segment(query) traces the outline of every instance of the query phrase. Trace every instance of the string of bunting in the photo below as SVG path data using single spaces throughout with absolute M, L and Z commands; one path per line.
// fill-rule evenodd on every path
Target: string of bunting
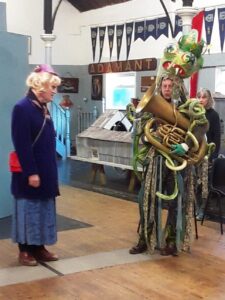
M 119 60 L 122 44 L 123 37 L 124 31 L 126 36 L 126 59 L 128 60 L 132 42 L 132 37 L 134 42 L 139 39 L 145 41 L 151 37 L 156 40 L 162 35 L 169 37 L 169 23 L 167 17 L 162 17 L 160 18 L 143 20 L 116 25 L 112 25 L 97 27 L 91 27 L 91 37 L 93 58 L 93 62 L 95 62 L 97 38 L 99 34 L 99 57 L 98 61 L 101 61 L 105 37 L 107 31 L 108 42 L 109 48 L 109 56 L 111 60 L 114 43 L 114 36 L 116 36 L 117 60 Z M 214 23 L 216 9 L 209 10 L 204 10 L 204 21 L 206 38 L 206 42 L 208 46 L 210 45 Z M 219 29 L 220 41 L 221 52 L 223 52 L 224 43 L 225 37 L 225 7 L 223 8 L 217 8 L 218 14 Z M 182 32 L 182 19 L 177 15 L 175 16 L 174 31 L 175 38 L 178 34 L 178 33 Z

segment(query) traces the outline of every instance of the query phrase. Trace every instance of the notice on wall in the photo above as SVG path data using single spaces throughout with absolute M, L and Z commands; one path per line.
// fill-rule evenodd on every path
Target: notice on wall
M 155 82 L 156 78 L 156 76 L 145 76 L 141 77 L 141 92 L 146 92 L 149 87 Z

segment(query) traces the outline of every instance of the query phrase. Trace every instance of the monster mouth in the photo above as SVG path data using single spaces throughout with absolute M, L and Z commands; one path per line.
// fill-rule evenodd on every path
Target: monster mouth
M 171 71 L 169 70 L 174 70 L 176 75 L 183 76 L 185 75 L 185 73 L 184 69 L 180 66 L 176 64 L 174 64 L 168 61 L 167 61 L 163 63 L 163 68 L 166 70 Z

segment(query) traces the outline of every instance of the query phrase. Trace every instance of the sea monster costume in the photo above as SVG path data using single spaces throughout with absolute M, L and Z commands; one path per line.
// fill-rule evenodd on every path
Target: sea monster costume
M 207 171 L 207 158 L 213 150 L 213 144 L 208 145 L 205 139 L 205 134 L 208 128 L 208 124 L 203 106 L 195 99 L 188 99 L 183 80 L 199 70 L 203 65 L 202 53 L 204 46 L 204 40 L 198 41 L 198 31 L 192 30 L 188 35 L 183 35 L 177 43 L 168 45 L 164 51 L 164 55 L 161 60 L 155 84 L 149 88 L 143 97 L 134 113 L 131 107 L 128 107 L 128 113 L 134 123 L 134 152 L 133 161 L 137 176 L 141 177 L 141 188 L 139 192 L 140 226 L 139 234 L 151 254 L 156 249 L 171 247 L 177 251 L 190 251 L 193 208 L 195 197 L 195 167 L 201 165 Z M 169 103 L 160 95 L 160 88 L 163 78 L 170 78 L 173 82 L 173 91 L 172 98 L 177 102 L 176 106 Z M 188 152 L 182 156 L 172 153 L 173 148 L 185 142 L 189 147 Z M 167 219 L 164 227 L 162 219 L 162 209 L 168 205 Z M 203 192 L 207 194 L 207 180 L 203 180 Z M 138 165 L 143 167 L 142 176 L 137 171 Z

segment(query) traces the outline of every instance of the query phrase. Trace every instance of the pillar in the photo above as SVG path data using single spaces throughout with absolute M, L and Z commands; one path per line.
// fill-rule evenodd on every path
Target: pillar
M 56 39 L 56 36 L 52 34 L 43 34 L 42 33 L 41 38 L 44 41 L 45 45 L 45 63 L 49 65 L 53 64 L 52 63 L 52 44 L 55 39 Z

